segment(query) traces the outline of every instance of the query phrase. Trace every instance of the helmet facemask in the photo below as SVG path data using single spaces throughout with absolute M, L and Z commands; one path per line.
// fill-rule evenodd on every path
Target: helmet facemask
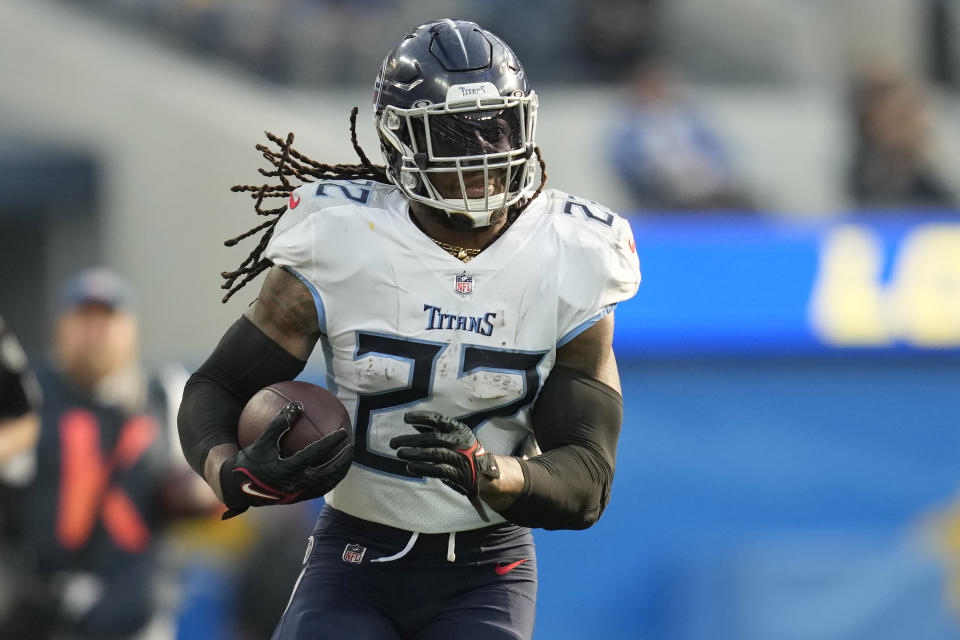
M 532 90 L 525 95 L 501 97 L 491 83 L 480 83 L 471 85 L 454 85 L 448 90 L 446 103 L 432 105 L 423 100 L 406 109 L 386 105 L 377 117 L 377 127 L 387 158 L 388 176 L 407 197 L 455 216 L 467 217 L 471 227 L 490 226 L 494 213 L 516 204 L 533 185 L 537 166 L 534 151 L 537 99 Z M 477 96 L 464 101 L 463 95 Z

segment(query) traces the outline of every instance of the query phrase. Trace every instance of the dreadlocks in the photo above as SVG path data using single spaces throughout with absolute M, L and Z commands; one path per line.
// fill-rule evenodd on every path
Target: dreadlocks
M 268 139 L 276 148 L 260 144 L 255 147 L 274 168 L 273 170 L 259 169 L 261 175 L 270 178 L 276 178 L 278 182 L 258 185 L 236 185 L 230 189 L 234 192 L 248 192 L 255 201 L 254 208 L 257 215 L 271 217 L 267 221 L 225 242 L 225 246 L 234 246 L 240 241 L 259 232 L 263 232 L 258 243 L 236 270 L 220 273 L 225 281 L 220 287 L 228 290 L 222 299 L 224 303 L 243 286 L 272 265 L 271 261 L 261 256 L 271 237 L 281 214 L 286 210 L 285 206 L 269 209 L 262 208 L 264 200 L 270 198 L 287 198 L 293 190 L 305 183 L 320 179 L 369 179 L 387 184 L 388 180 L 383 167 L 372 163 L 359 145 L 356 134 L 356 119 L 359 108 L 353 107 L 350 116 L 351 143 L 360 160 L 360 164 L 342 164 L 330 165 L 317 162 L 293 148 L 294 134 L 289 132 L 285 141 L 269 132 L 265 132 Z M 298 180 L 298 184 L 291 183 L 291 178 Z
M 356 132 L 357 107 L 353 107 L 350 114 L 351 143 L 360 160 L 360 164 L 340 164 L 330 165 L 317 162 L 293 148 L 294 133 L 290 132 L 284 140 L 269 132 L 265 132 L 269 142 L 277 148 L 260 144 L 255 147 L 275 169 L 257 169 L 260 174 L 268 178 L 275 178 L 276 182 L 257 185 L 235 185 L 230 190 L 234 192 L 248 192 L 255 201 L 254 208 L 257 215 L 266 216 L 270 219 L 233 238 L 226 240 L 224 244 L 230 248 L 249 236 L 262 232 L 258 243 L 237 269 L 220 273 L 225 282 L 220 287 L 228 291 L 221 300 L 224 304 L 241 288 L 274 263 L 270 260 L 261 256 L 270 240 L 280 216 L 287 210 L 286 206 L 268 209 L 263 209 L 263 201 L 269 198 L 286 198 L 297 188 L 303 184 L 317 180 L 331 179 L 344 180 L 370 180 L 387 184 L 389 180 L 384 167 L 371 162 L 358 143 Z M 541 171 L 540 183 L 533 196 L 510 209 L 510 220 L 515 219 L 525 207 L 541 193 L 547 177 L 545 164 L 538 146 L 535 150 Z M 291 182 L 291 178 L 298 180 L 296 184 Z

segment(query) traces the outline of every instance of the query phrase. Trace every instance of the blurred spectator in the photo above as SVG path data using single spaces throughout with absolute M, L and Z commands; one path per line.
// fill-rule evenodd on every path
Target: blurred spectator
M 15 336 L 6 326 L 4 320 L 0 316 L 0 535 L 14 525 L 12 514 L 18 494 L 17 489 L 30 480 L 34 460 L 32 450 L 39 433 L 39 411 L 41 396 L 39 386 L 34 373 L 29 369 L 27 358 Z
M 187 471 L 177 472 L 170 458 L 169 394 L 158 377 L 147 375 L 139 364 L 137 322 L 129 306 L 129 289 L 117 275 L 102 269 L 92 269 L 77 276 L 65 291 L 64 307 L 56 323 L 51 366 L 38 374 L 44 397 L 34 479 L 24 492 L 15 534 L 21 586 L 15 606 L 0 626 L 0 638 L 131 638 L 148 627 L 158 613 L 155 587 L 158 579 L 157 536 L 161 527 L 172 514 L 197 513 L 215 505 L 213 495 Z
M 589 80 L 594 81 L 618 81 L 642 59 L 651 55 L 661 44 L 659 40 L 662 27 L 660 16 L 660 0 L 578 0 L 574 6 L 574 13 L 577 19 L 572 29 L 573 35 L 579 42 L 581 53 L 590 68 Z
M 743 210 L 752 208 L 749 200 L 734 174 L 730 158 L 719 136 L 712 131 L 680 94 L 669 71 L 659 62 L 647 61 L 637 67 L 628 86 L 632 101 L 624 118 L 615 130 L 611 148 L 613 165 L 639 207 L 656 210 Z
M 39 433 L 39 419 L 37 413 L 40 402 L 39 388 L 35 377 L 28 367 L 27 359 L 16 338 L 0 316 L 0 532 L 8 532 L 14 523 L 15 500 L 18 494 L 17 488 L 29 480 L 33 458 L 30 453 Z M 15 592 L 22 587 L 8 569 L 12 552 L 3 542 L 9 537 L 0 533 L 0 618 L 4 617 Z
M 930 76 L 933 81 L 947 88 L 960 89 L 960 44 L 957 37 L 960 33 L 960 4 L 955 0 L 927 0 L 925 4 L 925 17 L 928 65 Z
M 40 402 L 40 393 L 38 384 L 34 375 L 29 369 L 27 359 L 16 338 L 7 328 L 2 317 L 0 317 L 0 476 L 5 464 L 15 457 L 29 450 L 35 442 L 39 431 L 37 412 Z
M 919 89 L 886 66 L 877 64 L 868 68 L 855 80 L 850 107 L 854 146 L 848 177 L 849 192 L 858 206 L 876 208 L 900 207 L 915 208 L 955 208 L 958 201 L 939 175 L 932 159 L 929 130 L 929 114 L 925 100 Z

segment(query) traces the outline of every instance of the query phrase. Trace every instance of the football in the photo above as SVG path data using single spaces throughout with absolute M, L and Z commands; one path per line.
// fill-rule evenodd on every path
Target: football
M 352 428 L 347 410 L 334 394 L 319 386 L 301 381 L 286 381 L 272 384 L 258 391 L 245 405 L 238 422 L 238 442 L 241 447 L 245 447 L 255 441 L 286 404 L 297 400 L 303 404 L 303 413 L 299 420 L 281 437 L 280 444 L 281 453 L 285 456 L 291 455 L 312 443 L 340 429 L 346 430 L 352 443 Z

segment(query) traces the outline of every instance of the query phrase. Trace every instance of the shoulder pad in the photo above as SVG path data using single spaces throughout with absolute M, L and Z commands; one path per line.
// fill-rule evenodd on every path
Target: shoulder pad
M 609 208 L 593 200 L 575 196 L 556 189 L 550 189 L 543 192 L 547 213 L 558 217 L 557 223 L 565 219 L 581 232 L 605 235 L 616 229 L 618 220 L 624 220 L 621 216 Z
M 562 344 L 611 310 L 614 305 L 631 297 L 636 293 L 640 280 L 639 262 L 631 228 L 627 220 L 608 208 L 592 200 L 576 197 L 561 191 L 550 189 L 541 194 L 546 197 L 539 207 L 556 238 L 560 257 L 559 272 L 561 281 L 559 326 L 560 330 L 558 344 Z
M 368 238 L 371 228 L 369 220 L 382 214 L 388 197 L 397 191 L 394 186 L 367 180 L 324 180 L 300 186 L 291 193 L 287 208 L 278 221 L 263 255 L 277 265 L 291 268 L 302 274 L 310 273 L 317 282 L 333 272 L 348 268 L 359 268 L 363 261 L 357 260 L 356 247 Z
M 388 194 L 395 190 L 393 186 L 369 180 L 323 180 L 305 184 L 297 188 L 290 194 L 287 204 L 287 210 L 283 212 L 274 230 L 273 236 L 277 237 L 292 228 L 302 223 L 314 214 L 333 210 L 348 206 L 365 207 L 379 207 Z
M 556 189 L 550 189 L 543 192 L 545 214 L 549 216 L 563 245 L 588 245 L 598 249 L 609 248 L 628 257 L 628 262 L 636 261 L 635 244 L 631 227 L 627 220 L 611 209 L 595 201 L 574 196 Z
M 288 212 L 303 207 L 309 212 L 345 205 L 362 206 L 376 206 L 382 201 L 386 194 L 395 189 L 392 185 L 388 185 L 371 180 L 323 180 L 303 185 L 292 192 L 288 204 Z

